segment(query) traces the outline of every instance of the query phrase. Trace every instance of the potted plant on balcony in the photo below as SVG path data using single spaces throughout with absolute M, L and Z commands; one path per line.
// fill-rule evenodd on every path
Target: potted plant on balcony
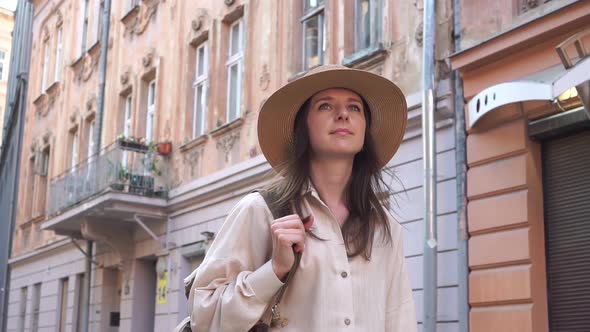
M 124 166 L 120 165 L 119 165 L 115 180 L 116 181 L 111 184 L 111 188 L 118 191 L 123 191 L 125 187 L 125 184 L 129 181 L 130 177 L 130 172 L 128 168 Z
M 167 155 L 171 153 L 172 147 L 171 142 L 167 141 L 163 142 L 161 142 L 156 144 L 156 149 L 159 155 Z
M 150 147 L 148 143 L 144 138 L 138 138 L 131 136 L 126 136 L 122 134 L 117 137 L 117 143 L 121 149 L 131 150 L 140 152 L 144 152 L 148 151 Z

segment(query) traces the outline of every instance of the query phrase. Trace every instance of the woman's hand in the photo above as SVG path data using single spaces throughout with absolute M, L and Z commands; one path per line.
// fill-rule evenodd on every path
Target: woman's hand
M 305 245 L 305 231 L 310 228 L 313 223 L 313 216 L 307 218 L 305 225 L 297 214 L 293 214 L 275 220 L 271 226 L 271 230 L 273 242 L 273 248 L 271 260 L 273 270 L 279 279 L 284 280 L 291 268 L 295 259 L 294 252 L 303 252 Z

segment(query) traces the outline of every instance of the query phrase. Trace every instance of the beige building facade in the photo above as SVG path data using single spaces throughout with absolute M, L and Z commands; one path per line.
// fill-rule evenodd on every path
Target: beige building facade
M 38 0 L 34 2 L 33 48 L 18 202 L 18 214 L 12 255 L 8 321 L 8 331 L 80 331 L 85 324 L 84 303 L 88 297 L 90 331 L 168 331 L 187 314 L 182 279 L 198 266 L 229 210 L 240 198 L 268 180 L 270 167 L 258 149 L 256 124 L 260 106 L 274 90 L 320 63 L 337 63 L 378 73 L 398 83 L 407 97 L 409 122 L 403 145 L 390 163 L 403 185 L 394 182 L 393 191 L 398 203 L 393 211 L 405 228 L 404 247 L 416 302 L 419 325 L 422 319 L 424 223 L 421 121 L 422 6 L 420 1 L 349 0 L 227 0 L 223 1 L 137 0 L 111 1 L 108 41 L 100 39 L 103 23 L 98 16 L 105 3 L 100 0 Z M 450 70 L 445 58 L 452 54 L 452 1 L 438 1 L 436 69 L 437 90 L 438 226 L 438 330 L 458 332 L 458 252 L 455 153 L 455 128 Z M 107 51 L 104 109 L 100 112 L 100 56 L 105 46 Z M 92 265 L 90 276 L 86 271 L 86 241 L 92 241 Z M 84 286 L 88 277 L 92 283 L 89 295 Z
M 4 121 L 4 115 L 6 107 L 7 86 L 12 42 L 12 33 L 14 25 L 14 16 L 13 12 L 7 9 L 0 7 L 0 150 L 2 145 Z

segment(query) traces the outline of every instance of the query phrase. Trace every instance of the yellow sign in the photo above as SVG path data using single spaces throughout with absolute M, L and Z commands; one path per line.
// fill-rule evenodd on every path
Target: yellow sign
M 157 290 L 157 304 L 166 304 L 167 302 L 167 272 L 165 272 L 160 275 L 158 279 Z

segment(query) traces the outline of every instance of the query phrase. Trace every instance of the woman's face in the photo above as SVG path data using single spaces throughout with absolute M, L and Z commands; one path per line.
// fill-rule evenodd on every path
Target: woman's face
M 362 149 L 364 142 L 366 126 L 366 122 L 363 103 L 361 97 L 356 93 L 346 89 L 336 88 L 321 91 L 312 96 L 307 117 L 307 123 L 313 159 L 353 158 Z

